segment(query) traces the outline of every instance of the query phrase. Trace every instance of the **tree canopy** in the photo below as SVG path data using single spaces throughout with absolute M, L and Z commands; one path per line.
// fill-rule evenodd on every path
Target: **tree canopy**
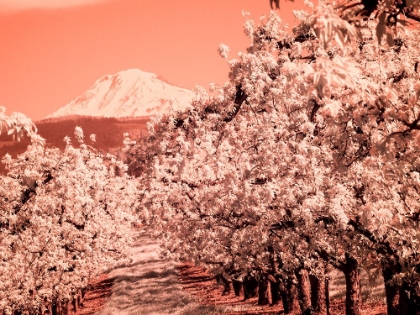
M 82 129 L 76 126 L 74 137 L 79 146 L 72 146 L 70 136 L 64 139 L 67 144 L 64 151 L 54 148 L 45 148 L 45 142 L 36 132 L 36 128 L 30 119 L 18 112 L 7 117 L 3 108 L 0 113 L 5 129 L 19 139 L 24 136 L 30 137 L 32 143 L 25 152 L 14 159 L 8 154 L 1 160 L 6 166 L 8 173 L 0 178 L 0 313 L 5 315 L 25 312 L 29 314 L 43 314 L 47 308 L 52 315 L 52 306 L 55 314 L 64 314 L 63 304 L 74 301 L 92 278 L 125 257 L 128 248 L 131 242 L 130 235 L 126 232 L 130 229 L 135 207 L 135 185 L 125 173 L 126 166 L 110 155 L 104 156 L 85 143 Z M 91 134 L 90 141 L 94 142 L 95 136 Z
M 149 212 L 145 218 L 153 223 L 165 237 L 164 246 L 179 257 L 193 259 L 209 268 L 234 275 L 254 272 L 263 277 L 266 273 L 286 278 L 286 274 L 303 267 L 314 274 L 322 274 L 325 261 L 349 275 L 349 287 L 356 288 L 358 263 L 380 264 L 384 274 L 392 273 L 386 280 L 388 302 L 400 294 L 401 306 L 389 306 L 389 314 L 415 314 L 420 305 L 419 293 L 415 284 L 418 278 L 419 170 L 418 165 L 420 104 L 418 28 L 405 28 L 400 22 L 392 26 L 392 40 L 382 41 L 379 35 L 384 14 L 393 15 L 386 2 L 377 4 L 375 14 L 363 15 L 356 24 L 346 12 L 351 8 L 322 3 L 316 7 L 307 1 L 308 10 L 296 11 L 295 16 L 301 21 L 291 35 L 284 30 L 281 18 L 273 11 L 258 24 L 245 13 L 245 33 L 250 39 L 250 46 L 236 58 L 228 60 L 229 46 L 221 45 L 218 50 L 230 67 L 229 80 L 222 86 L 211 85 L 214 96 L 209 96 L 204 89 L 198 89 L 195 102 L 186 112 L 174 112 L 155 119 L 149 126 L 150 136 L 138 145 L 131 145 L 128 153 L 137 158 L 135 167 L 144 169 L 143 178 L 142 202 Z M 355 296 L 348 295 L 347 314 L 360 314 L 360 307 Z M 391 297 L 391 285 L 402 288 Z

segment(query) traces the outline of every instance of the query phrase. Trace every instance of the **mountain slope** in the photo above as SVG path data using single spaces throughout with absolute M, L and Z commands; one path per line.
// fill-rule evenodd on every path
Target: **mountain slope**
M 190 90 L 169 84 L 159 79 L 155 74 L 142 71 L 138 69 L 130 69 L 116 73 L 115 75 L 106 75 L 97 81 L 90 89 L 80 96 L 45 118 L 54 118 L 63 116 L 74 115 L 100 116 L 107 117 L 127 117 L 150 116 L 162 113 L 167 112 L 171 106 L 175 109 L 184 109 L 189 106 L 195 93 Z

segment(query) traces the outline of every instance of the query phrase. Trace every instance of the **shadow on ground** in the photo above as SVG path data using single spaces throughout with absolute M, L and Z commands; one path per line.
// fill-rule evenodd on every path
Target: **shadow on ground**
M 107 299 L 101 310 L 94 314 L 101 315 L 162 315 L 166 314 L 195 315 L 207 315 L 222 314 L 223 309 L 221 307 L 200 305 L 192 295 L 185 291 L 179 283 L 177 266 L 173 261 L 161 259 L 159 255 L 159 248 L 157 243 L 148 234 L 145 230 L 137 230 L 136 241 L 131 254 L 131 262 L 127 264 L 123 264 L 109 271 L 106 281 L 102 284 L 112 284 L 112 289 L 108 294 Z

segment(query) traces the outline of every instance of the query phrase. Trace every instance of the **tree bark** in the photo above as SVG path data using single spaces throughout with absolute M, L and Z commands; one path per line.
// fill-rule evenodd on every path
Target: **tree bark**
M 311 308 L 311 291 L 309 277 L 308 271 L 302 268 L 296 273 L 298 280 L 298 292 L 300 308 L 303 314 L 306 311 Z
M 271 305 L 275 305 L 278 304 L 281 299 L 279 284 L 279 280 L 278 277 L 274 277 L 273 275 L 269 275 L 270 286 L 271 300 Z
M 71 310 L 71 303 L 67 298 L 64 302 L 63 300 L 62 307 L 62 314 L 65 315 L 72 315 L 73 312 Z
M 268 279 L 266 275 L 263 275 L 258 283 L 258 305 L 267 305 L 269 304 L 269 300 L 268 293 L 269 283 Z
M 223 274 L 219 274 L 217 278 L 218 278 L 218 280 L 222 282 L 224 290 L 223 288 L 222 296 L 223 295 L 227 295 L 229 294 L 231 290 L 232 282 L 228 277 L 228 276 Z
M 361 315 L 361 305 L 360 282 L 359 265 L 357 260 L 352 257 L 346 252 L 346 261 L 343 267 L 343 271 L 345 276 L 346 284 L 346 315 Z
M 83 302 L 84 296 L 83 292 L 80 288 L 78 291 L 77 298 L 78 306 L 79 308 L 83 307 L 83 304 L 84 300 Z
M 392 282 L 393 277 L 402 271 L 402 267 L 397 258 L 391 255 L 382 266 L 383 279 L 384 278 L 387 307 L 387 315 L 420 315 L 420 300 L 416 287 L 403 280 L 403 284 L 399 286 Z M 415 286 L 417 286 L 416 282 Z
M 400 289 L 399 296 L 400 314 L 403 315 L 420 315 L 420 302 L 418 294 L 416 289 L 414 287 L 413 289 L 413 284 L 408 284 L 408 283 L 404 281 L 403 284 Z
M 405 290 L 406 289 L 405 286 L 401 286 L 399 289 L 399 314 L 410 315 L 412 315 L 413 314 L 409 314 L 411 306 L 410 299 Z
M 258 283 L 256 279 L 252 276 L 248 274 L 248 275 L 245 276 L 243 280 L 244 300 L 246 300 L 250 298 L 255 297 L 257 294 Z
M 394 284 L 391 283 L 393 276 L 397 274 L 400 270 L 400 266 L 396 262 L 392 261 L 387 264 L 383 264 L 382 268 L 382 272 L 384 280 L 386 298 L 387 310 L 387 315 L 400 315 L 399 302 L 400 304 L 399 298 L 400 288 Z
M 53 315 L 59 315 L 58 309 L 58 305 L 57 300 L 53 300 L 52 302 L 52 306 L 51 313 Z
M 77 296 L 74 296 L 72 301 L 73 311 L 75 313 L 77 313 L 78 309 L 78 305 Z
M 270 283 L 271 302 L 271 306 L 277 304 L 280 300 L 281 299 L 280 294 L 279 281 L 278 270 L 279 262 L 275 253 L 273 246 L 269 246 L 268 248 L 270 265 L 271 265 L 271 273 L 268 274 L 268 279 Z
M 297 313 L 299 309 L 298 294 L 297 288 L 293 280 L 295 279 L 288 278 L 288 279 L 283 280 L 283 282 L 280 286 L 280 292 L 282 299 L 284 311 L 285 314 L 290 314 Z
M 315 275 L 310 275 L 309 278 L 310 278 L 311 290 L 311 304 L 314 311 L 314 314 L 319 315 L 328 315 L 327 310 L 327 305 L 326 300 L 327 289 L 325 285 L 326 283 L 324 278 L 313 276 Z
M 329 288 L 330 282 L 329 284 L 330 278 L 328 277 L 326 277 L 324 282 L 325 288 L 325 299 L 326 311 L 327 315 L 330 315 L 330 293 Z
M 234 291 L 236 297 L 240 296 L 242 287 L 243 287 L 243 285 L 242 281 L 241 281 L 234 279 L 232 280 L 232 284 Z

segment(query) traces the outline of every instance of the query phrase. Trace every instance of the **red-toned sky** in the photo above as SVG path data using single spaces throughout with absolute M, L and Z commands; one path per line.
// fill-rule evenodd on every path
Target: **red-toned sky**
M 8 109 L 8 113 L 15 111 L 23 112 L 34 120 L 39 120 L 83 93 L 98 79 L 105 74 L 113 74 L 124 69 L 135 68 L 161 75 L 172 83 L 193 89 L 197 84 L 207 88 L 210 82 L 222 83 L 226 80 L 228 72 L 227 62 L 218 55 L 217 48 L 221 42 L 231 47 L 230 57 L 235 57 L 237 52 L 245 50 L 248 41 L 243 32 L 244 19 L 241 13 L 243 9 L 250 12 L 257 21 L 260 15 L 270 13 L 269 0 L 178 0 L 174 1 L 138 0 L 0 0 L 0 104 Z M 301 9 L 303 1 L 287 2 L 282 0 L 280 14 L 288 24 L 294 24 L 292 9 Z

